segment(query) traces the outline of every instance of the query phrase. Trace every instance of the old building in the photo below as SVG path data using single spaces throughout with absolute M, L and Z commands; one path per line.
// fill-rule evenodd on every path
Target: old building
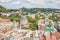
M 26 16 L 32 17 L 33 20 L 35 18 L 35 14 L 29 14 Z
M 21 16 L 20 25 L 22 27 L 28 27 L 29 25 L 28 21 L 26 17 L 27 16 Z

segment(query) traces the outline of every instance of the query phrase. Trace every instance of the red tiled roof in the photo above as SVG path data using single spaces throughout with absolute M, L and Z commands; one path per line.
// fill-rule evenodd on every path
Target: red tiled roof
M 8 30 L 1 30 L 3 31 L 1 32 L 5 34 L 7 31 Z
M 40 37 L 40 40 L 43 40 L 44 38 L 45 37 Z
M 4 19 L 0 18 L 0 22 L 9 22 L 11 20 L 8 19 Z
M 52 32 L 52 35 L 48 36 L 45 36 L 44 40 L 46 37 L 46 40 L 60 40 L 60 33 L 58 32 Z M 43 38 L 40 33 L 40 38 L 41 36 L 40 40 L 43 40 Z M 47 33 L 47 35 L 48 35 L 48 34 Z
M 57 40 L 56 37 L 57 36 L 52 36 L 52 40 Z
M 46 40 L 51 40 L 50 36 L 46 36 Z
M 2 40 L 1 37 L 0 40 Z

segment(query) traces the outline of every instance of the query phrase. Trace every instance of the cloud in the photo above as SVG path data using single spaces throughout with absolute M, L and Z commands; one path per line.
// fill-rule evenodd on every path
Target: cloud
M 0 0 L 0 3 L 10 2 L 12 0 Z
M 60 0 L 9 0 L 12 2 L 6 4 L 10 6 L 8 7 L 12 6 L 10 7 L 12 8 L 25 7 L 30 7 L 28 8 L 32 7 L 31 8 L 37 7 L 42 8 L 60 8 Z M 10 2 L 8 0 L 4 1 L 6 0 L 0 0 L 0 2 Z M 5 4 L 7 3 L 4 3 L 4 6 L 7 6 Z M 12 7 L 14 5 L 16 7 Z M 2 3 L 1 5 L 3 5 Z
M 28 2 L 36 4 L 40 4 L 45 3 L 45 0 L 25 0 Z
M 20 0 L 20 1 L 15 3 L 15 4 L 19 4 L 20 6 L 21 7 L 30 7 L 28 8 L 32 7 L 33 9 L 33 7 L 46 8 L 60 8 L 59 3 L 60 5 L 60 0 Z M 21 3 L 19 3 L 19 2 L 20 2 Z
M 59 4 L 60 4 L 60 0 L 56 0 L 52 3 Z
M 20 1 L 14 1 L 16 2 L 12 2 L 12 4 L 17 5 L 21 3 Z
M 56 4 L 60 3 L 60 0 L 23 0 L 34 4 L 40 5 L 49 4 L 58 3 Z

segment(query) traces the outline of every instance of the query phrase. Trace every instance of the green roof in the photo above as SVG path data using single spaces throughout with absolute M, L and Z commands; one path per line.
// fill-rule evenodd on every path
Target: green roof
M 44 31 L 54 31 L 54 28 L 50 27 L 46 27 L 45 29 L 44 27 Z

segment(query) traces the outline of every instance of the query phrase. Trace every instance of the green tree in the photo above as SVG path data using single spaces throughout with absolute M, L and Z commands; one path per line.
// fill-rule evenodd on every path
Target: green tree
M 21 16 L 17 14 L 18 15 L 11 14 L 9 17 L 9 18 L 11 21 L 15 20 L 16 22 L 20 21 Z
M 51 28 L 52 24 L 51 21 L 49 21 L 49 25 Z
M 36 23 L 37 21 L 37 19 L 35 17 L 34 19 L 31 17 L 27 16 L 28 21 L 31 23 Z
M 45 19 L 45 16 L 44 15 L 40 15 L 40 18 Z
M 34 24 L 30 24 L 29 27 L 30 30 L 37 30 L 37 26 L 38 27 L 36 23 Z
M 52 16 L 49 17 L 49 19 L 52 19 L 54 21 L 58 21 L 59 20 L 55 14 L 53 12 Z
M 36 14 L 35 17 L 38 21 L 40 19 L 40 15 L 38 14 Z

